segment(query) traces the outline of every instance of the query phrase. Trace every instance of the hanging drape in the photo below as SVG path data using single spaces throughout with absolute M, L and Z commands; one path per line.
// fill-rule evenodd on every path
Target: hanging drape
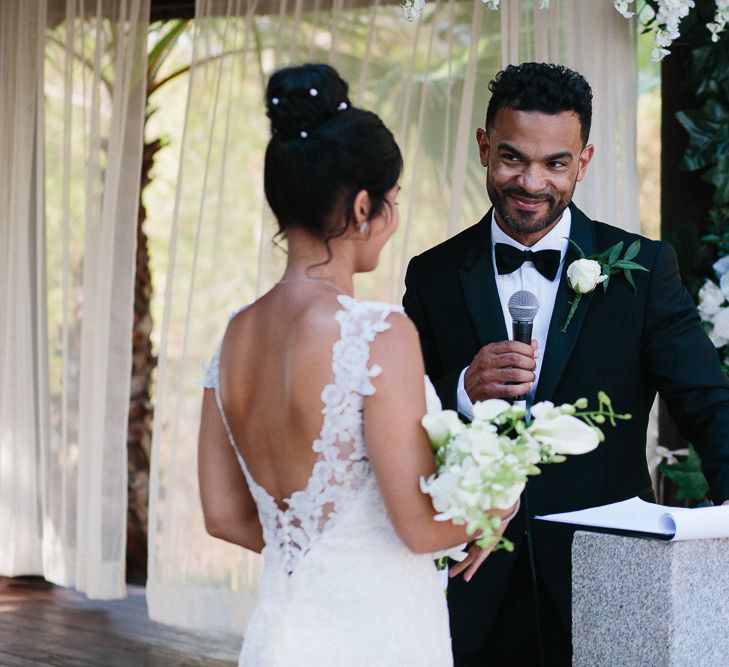
M 47 374 L 46 350 L 41 346 L 43 322 L 42 311 L 44 301 L 42 256 L 44 243 L 42 183 L 43 127 L 41 122 L 45 7 L 43 2 L 39 10 L 28 3 L 0 2 L 0 531 L 4 535 L 0 545 L 0 575 L 42 571 L 42 503 L 40 470 L 47 430 L 40 413 L 37 388 L 45 385 Z
M 146 77 L 146 41 L 150 0 L 51 0 L 36 2 L 9 0 L 0 3 L 0 159 L 3 169 L 0 179 L 0 295 L 0 533 L 0 575 L 40 574 L 54 583 L 75 587 L 94 599 L 124 596 L 127 483 L 126 440 L 131 358 L 132 303 Z
M 638 229 L 634 144 L 636 94 L 633 25 L 618 15 L 608 0 L 553 0 L 550 11 L 537 11 L 538 2 L 503 1 L 501 12 L 489 11 L 482 2 L 446 0 L 429 4 L 418 23 L 403 23 L 399 7 L 376 0 L 364 7 L 353 0 L 260 0 L 198 0 L 192 45 L 193 58 L 170 238 L 168 268 L 164 283 L 150 497 L 150 556 L 147 592 L 150 613 L 153 619 L 191 627 L 242 632 L 254 602 L 260 557 L 206 536 L 196 488 L 196 439 L 201 392 L 197 382 L 225 327 L 228 313 L 264 293 L 281 274 L 286 253 L 272 241 L 276 228 L 263 198 L 262 165 L 268 130 L 263 101 L 266 79 L 277 67 L 310 61 L 330 62 L 350 83 L 353 103 L 376 111 L 396 134 L 406 160 L 400 199 L 401 225 L 374 273 L 357 277 L 356 292 L 361 297 L 399 301 L 408 258 L 480 219 L 488 206 L 475 143 L 475 129 L 483 124 L 488 96 L 487 82 L 503 64 L 536 57 L 566 62 L 585 72 L 595 87 L 595 118 L 591 140 L 607 155 L 594 163 L 596 174 L 578 187 L 579 200 L 589 214 L 626 228 Z

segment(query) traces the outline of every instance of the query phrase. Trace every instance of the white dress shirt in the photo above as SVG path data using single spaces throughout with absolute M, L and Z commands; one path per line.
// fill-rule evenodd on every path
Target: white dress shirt
M 491 227 L 491 259 L 506 329 L 510 333 L 512 320 L 508 308 L 508 302 L 513 293 L 520 290 L 528 290 L 538 298 L 539 307 L 533 323 L 532 338 L 538 340 L 538 353 L 535 372 L 536 378 L 527 397 L 527 407 L 533 403 L 547 341 L 548 332 L 560 279 L 568 246 L 568 240 L 571 228 L 571 210 L 567 208 L 554 228 L 531 247 L 527 248 L 510 237 L 500 229 L 492 212 Z M 512 273 L 499 275 L 496 269 L 494 243 L 503 243 L 511 245 L 521 250 L 530 250 L 534 252 L 547 249 L 560 250 L 561 260 L 557 274 L 552 281 L 541 275 L 532 262 L 526 260 L 520 268 Z M 460 413 L 473 418 L 473 405 L 464 387 L 464 378 L 467 367 L 460 374 L 457 390 L 457 406 Z

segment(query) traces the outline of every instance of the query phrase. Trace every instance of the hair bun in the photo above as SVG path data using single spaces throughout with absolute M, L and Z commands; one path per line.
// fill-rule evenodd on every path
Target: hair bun
M 323 121 L 349 105 L 348 95 L 348 85 L 333 68 L 325 64 L 308 64 L 300 66 L 284 68 L 273 74 L 268 83 L 266 97 L 267 114 L 271 122 L 271 132 L 273 136 L 287 139 L 311 136 L 311 130 Z

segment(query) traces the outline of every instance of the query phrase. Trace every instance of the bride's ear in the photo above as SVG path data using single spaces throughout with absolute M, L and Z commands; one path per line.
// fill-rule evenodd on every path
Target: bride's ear
M 366 225 L 369 223 L 369 219 L 371 208 L 371 202 L 370 197 L 366 190 L 362 189 L 356 194 L 353 205 L 353 218 L 355 227 L 359 229 L 362 225 Z

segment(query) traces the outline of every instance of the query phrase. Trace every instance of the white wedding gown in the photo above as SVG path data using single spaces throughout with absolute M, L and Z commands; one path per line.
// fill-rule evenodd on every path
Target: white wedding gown
M 362 399 L 376 391 L 370 380 L 382 372 L 378 366 L 369 366 L 369 347 L 376 335 L 390 327 L 385 320 L 391 312 L 403 312 L 397 306 L 339 296 L 342 309 L 335 314 L 342 332 L 332 351 L 333 382 L 321 391 L 323 423 L 320 435 L 312 445 L 317 456 L 307 487 L 292 494 L 282 512 L 269 494 L 252 477 L 228 427 L 218 391 L 218 353 L 208 369 L 205 385 L 214 389 L 225 427 L 257 506 L 265 540 L 264 563 L 257 604 L 245 634 L 239 664 L 248 667 L 441 667 L 452 665 L 446 598 L 431 556 L 413 554 L 395 533 L 386 511 L 368 456 L 363 434 Z

